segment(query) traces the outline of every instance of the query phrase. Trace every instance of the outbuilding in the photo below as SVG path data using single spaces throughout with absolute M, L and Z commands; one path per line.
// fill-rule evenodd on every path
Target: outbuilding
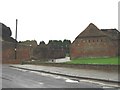
M 119 54 L 119 45 L 120 37 L 119 39 L 120 32 L 116 29 L 100 29 L 96 27 L 93 23 L 90 23 L 86 29 L 77 36 L 73 42 L 70 47 L 70 55 L 71 59 L 78 58 L 82 58 L 91 57 L 89 58 L 96 57 L 111 57 L 118 56 Z

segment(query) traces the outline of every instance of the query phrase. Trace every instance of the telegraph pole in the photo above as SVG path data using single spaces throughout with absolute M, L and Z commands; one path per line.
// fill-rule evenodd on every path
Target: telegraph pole
M 18 20 L 16 18 L 16 25 L 15 38 L 16 42 L 15 43 L 15 61 L 17 58 L 17 28 Z

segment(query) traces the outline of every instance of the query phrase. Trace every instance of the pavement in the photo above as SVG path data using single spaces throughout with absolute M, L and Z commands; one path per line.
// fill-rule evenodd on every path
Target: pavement
M 71 68 L 59 67 L 47 66 L 33 65 L 21 65 L 17 64 L 19 65 L 10 65 L 11 67 L 23 69 L 34 71 L 48 73 L 59 75 L 72 77 L 75 78 L 77 78 L 90 79 L 95 80 L 108 81 L 111 82 L 120 83 L 118 76 L 118 72 L 103 71 L 94 70 L 88 69 L 77 69 Z

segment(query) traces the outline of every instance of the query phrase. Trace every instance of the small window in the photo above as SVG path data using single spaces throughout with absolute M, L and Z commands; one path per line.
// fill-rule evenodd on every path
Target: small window
M 93 41 L 94 43 L 94 40 Z
M 98 43 L 98 40 L 97 41 Z
M 102 38 L 101 41 L 102 43 Z

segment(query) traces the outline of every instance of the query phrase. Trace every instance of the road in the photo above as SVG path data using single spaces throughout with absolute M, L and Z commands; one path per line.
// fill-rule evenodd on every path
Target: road
M 85 80 L 80 80 L 74 79 L 67 77 L 66 77 L 55 75 L 43 73 L 32 71 L 25 70 L 13 68 L 8 65 L 2 65 L 2 78 L 1 76 L 2 82 L 2 88 L 107 88 L 107 85 L 106 87 L 99 84 L 89 82 L 85 82 Z M 118 90 L 114 88 L 113 88 L 112 90 Z

